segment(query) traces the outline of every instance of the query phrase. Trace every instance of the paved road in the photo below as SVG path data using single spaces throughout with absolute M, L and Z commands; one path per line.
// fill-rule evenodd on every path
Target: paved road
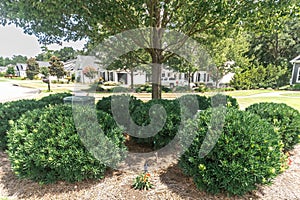
M 39 93 L 41 91 L 37 89 L 27 88 L 16 86 L 9 82 L 0 82 L 0 101 L 1 103 L 5 102 L 10 101 L 21 99 L 28 99 L 36 97 Z

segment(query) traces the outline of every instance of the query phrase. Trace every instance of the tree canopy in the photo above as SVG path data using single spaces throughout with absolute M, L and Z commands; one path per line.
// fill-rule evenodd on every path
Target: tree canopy
M 293 0 L 280 1 L 276 0 L 259 0 L 255 1 L 235 0 L 219 0 L 201 1 L 187 0 L 183 1 L 177 0 L 125 0 L 119 1 L 107 0 L 103 1 L 83 0 L 76 1 L 72 0 L 47 0 L 43 1 L 29 0 L 2 0 L 0 3 L 0 24 L 14 23 L 21 27 L 29 34 L 35 34 L 43 44 L 73 40 L 79 40 L 83 38 L 88 38 L 90 48 L 96 46 L 101 42 L 108 37 L 127 30 L 148 27 L 152 27 L 150 38 L 150 48 L 146 48 L 145 51 L 150 57 L 150 63 L 156 64 L 160 64 L 164 62 L 174 55 L 163 48 L 163 38 L 167 30 L 174 30 L 198 41 L 205 41 L 208 35 L 214 35 L 218 37 L 226 36 L 227 30 L 234 29 L 237 24 L 243 24 L 253 28 L 261 28 L 263 24 L 257 24 L 257 19 L 270 19 L 274 13 L 280 13 L 282 8 L 288 6 L 297 1 Z M 160 83 L 160 68 L 156 65 L 152 65 L 152 98 L 161 98 Z M 185 39 L 178 42 L 184 43 Z
M 39 65 L 36 60 L 35 58 L 29 58 L 26 63 L 27 63 L 26 74 L 29 79 L 32 80 L 35 78 L 33 77 L 39 74 Z

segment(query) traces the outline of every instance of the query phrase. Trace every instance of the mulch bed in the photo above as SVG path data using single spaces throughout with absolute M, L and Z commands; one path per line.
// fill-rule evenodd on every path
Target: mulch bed
M 140 200 L 145 199 L 156 200 L 160 199 L 169 200 L 175 200 L 184 199 L 188 200 L 197 199 L 226 199 L 231 200 L 254 199 L 283 199 L 292 200 L 300 199 L 300 145 L 297 145 L 295 149 L 291 152 L 291 157 L 292 162 L 290 168 L 276 178 L 271 186 L 260 186 L 257 190 L 245 195 L 241 197 L 229 197 L 225 195 L 211 195 L 197 189 L 191 178 L 185 176 L 177 166 L 175 162 L 166 169 L 157 169 L 153 171 L 149 168 L 152 178 L 151 180 L 155 187 L 148 191 L 143 191 L 135 190 L 131 188 L 133 181 L 137 174 L 136 172 L 112 170 L 107 172 L 105 178 L 101 180 L 86 181 L 73 183 L 59 182 L 55 184 L 43 185 L 33 182 L 29 180 L 19 179 L 14 175 L 10 168 L 10 164 L 8 159 L 6 153 L 0 152 L 0 197 L 7 197 L 10 199 L 41 199 L 45 200 L 70 199 L 97 199 L 106 200 L 117 199 L 119 200 L 136 199 Z

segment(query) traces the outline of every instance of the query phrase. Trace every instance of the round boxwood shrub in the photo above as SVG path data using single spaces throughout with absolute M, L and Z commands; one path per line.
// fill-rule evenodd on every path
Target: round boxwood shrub
M 180 158 L 179 165 L 187 175 L 192 176 L 197 187 L 212 193 L 216 193 L 225 192 L 231 195 L 241 195 L 256 188 L 257 184 L 269 183 L 282 169 L 282 163 L 284 163 L 284 156 L 282 152 L 282 147 L 279 136 L 270 125 L 267 121 L 254 114 L 232 108 L 228 108 L 225 115 L 225 112 L 215 113 L 219 116 L 213 120 L 224 119 L 224 124 L 216 138 L 217 133 L 215 128 L 210 125 L 216 122 L 211 122 L 212 108 L 198 114 L 196 118 L 187 122 L 183 131 L 179 134 L 184 144 L 185 139 L 190 137 L 195 136 L 191 144 Z M 211 151 L 205 156 L 201 155 L 202 150 L 201 147 L 203 143 L 214 145 Z
M 146 129 L 139 128 L 136 130 L 132 129 L 129 131 L 135 131 L 134 134 L 138 135 L 147 134 L 147 131 L 153 133 L 158 133 L 153 136 L 150 136 L 146 138 L 136 137 L 131 137 L 139 143 L 144 143 L 158 149 L 166 145 L 173 139 L 177 132 L 180 124 L 181 119 L 180 108 L 179 102 L 175 100 L 157 99 L 153 99 L 145 103 L 135 109 L 131 116 L 133 120 L 138 126 L 143 127 L 147 126 L 152 122 L 152 126 L 146 128 Z M 154 105 L 158 105 L 162 106 L 165 112 L 160 112 L 163 110 L 155 110 L 151 109 Z M 151 116 L 154 118 L 151 120 Z M 164 122 L 164 124 L 160 124 Z M 129 132 L 129 134 L 133 134 Z
M 7 147 L 7 132 L 10 128 L 10 126 L 9 122 L 12 120 L 16 120 L 25 112 L 29 110 L 38 108 L 43 107 L 44 107 L 44 104 L 32 99 L 30 100 L 21 100 L 3 103 L 0 108 L 0 149 L 5 150 Z
M 106 97 L 104 97 L 96 103 L 96 109 L 107 113 L 112 115 L 112 105 L 111 103 L 112 99 L 118 101 L 126 102 L 127 103 L 126 99 L 129 99 L 129 111 L 132 112 L 134 111 L 136 107 L 137 107 L 144 103 L 139 99 L 136 98 L 136 97 L 123 94 L 121 95 L 113 95 Z M 119 110 L 123 110 L 121 109 L 126 105 L 122 104 L 118 104 L 119 108 Z M 125 101 L 122 101 L 123 100 Z
M 60 180 L 70 181 L 71 182 L 85 179 L 102 178 L 107 167 L 93 156 L 85 147 L 77 131 L 72 115 L 72 107 L 69 105 L 59 105 L 51 106 L 26 112 L 22 117 L 13 124 L 8 134 L 8 153 L 12 168 L 16 175 L 22 178 L 27 178 L 44 183 L 53 182 Z M 123 146 L 124 138 L 122 139 L 123 130 L 117 127 L 115 123 L 110 123 L 114 120 L 106 113 L 98 111 L 99 124 L 108 138 L 119 146 Z
M 287 151 L 293 148 L 295 144 L 299 143 L 300 139 L 300 112 L 291 107 L 285 104 L 281 103 L 272 103 L 264 102 L 262 103 L 257 103 L 250 106 L 246 109 L 246 111 L 257 114 L 262 118 L 265 119 L 275 127 L 275 131 L 279 132 L 282 141 L 284 145 L 284 150 Z
M 3 103 L 5 104 L 0 105 L 0 149 L 4 150 L 5 148 L 6 150 L 7 142 L 7 135 L 6 137 L 7 132 L 10 128 L 9 121 L 12 120 L 16 120 L 20 118 L 22 114 L 29 110 L 37 109 L 38 108 L 42 108 L 48 105 L 62 104 L 63 102 L 63 98 L 67 96 L 71 96 L 71 94 L 69 93 L 59 93 L 55 94 L 51 94 L 39 100 L 29 99 L 31 100 L 20 100 L 9 102 Z
M 65 93 L 61 93 L 51 94 L 40 99 L 39 101 L 45 104 L 46 105 L 50 105 L 61 104 L 65 102 L 63 100 L 65 97 L 72 96 L 72 94 L 67 92 L 63 92 Z
M 239 107 L 239 105 L 236 99 L 237 98 L 234 98 L 228 95 L 225 95 L 220 93 L 215 95 L 210 98 L 211 100 L 213 97 L 214 104 L 213 102 L 214 106 L 214 107 L 218 106 L 218 102 L 220 106 L 221 105 L 225 105 L 223 104 L 226 103 L 226 107 L 240 108 Z

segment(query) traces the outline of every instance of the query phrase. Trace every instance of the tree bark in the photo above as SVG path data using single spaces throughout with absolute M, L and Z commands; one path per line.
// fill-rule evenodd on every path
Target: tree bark
M 133 91 L 134 85 L 133 80 L 134 82 L 134 76 L 133 78 L 134 74 L 134 69 L 132 69 L 130 70 L 131 76 L 131 88 Z
M 153 48 L 150 54 L 151 54 L 152 68 L 152 99 L 161 99 L 161 67 L 163 60 L 163 54 L 161 40 L 162 38 L 163 30 L 159 28 L 154 27 L 152 30 L 152 48 Z

